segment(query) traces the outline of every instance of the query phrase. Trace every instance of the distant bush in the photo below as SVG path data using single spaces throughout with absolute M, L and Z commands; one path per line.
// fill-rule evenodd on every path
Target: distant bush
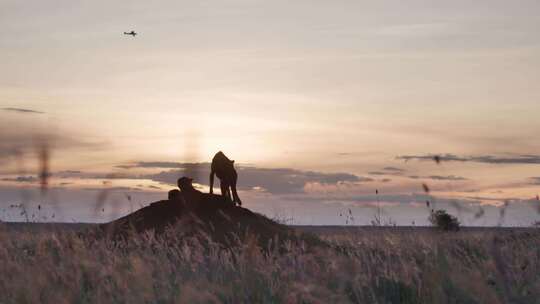
M 429 220 L 433 226 L 445 231 L 458 231 L 460 228 L 460 224 L 458 219 L 454 216 L 449 214 L 444 210 L 438 210 L 432 212 L 429 218 Z

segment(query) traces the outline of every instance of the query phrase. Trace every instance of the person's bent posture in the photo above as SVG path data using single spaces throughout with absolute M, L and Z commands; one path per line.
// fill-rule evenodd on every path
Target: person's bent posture
M 187 177 L 183 177 L 178 180 L 178 185 L 180 189 L 180 196 L 182 200 L 186 201 L 190 205 L 195 206 L 201 204 L 206 204 L 224 206 L 234 206 L 231 200 L 219 195 L 204 193 L 194 188 L 192 184 L 192 179 Z
M 193 203 L 198 203 L 202 198 L 202 192 L 199 191 L 194 188 L 192 184 L 193 180 L 193 179 L 186 177 L 181 177 L 183 178 L 179 178 L 177 183 L 180 190 L 180 196 L 187 201 Z
M 168 200 L 171 201 L 179 201 L 181 198 L 181 194 L 179 190 L 177 189 L 173 189 L 168 192 Z
M 211 163 L 210 184 L 210 193 L 213 194 L 214 173 L 220 180 L 221 195 L 225 197 L 240 205 L 242 204 L 240 199 L 238 196 L 236 187 L 238 175 L 234 167 L 234 160 L 228 159 L 220 150 L 213 158 Z

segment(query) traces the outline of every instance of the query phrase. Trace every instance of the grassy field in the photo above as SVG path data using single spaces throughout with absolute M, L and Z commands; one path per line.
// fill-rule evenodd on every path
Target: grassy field
M 224 249 L 204 236 L 186 239 L 174 228 L 160 236 L 149 233 L 121 242 L 80 236 L 80 230 L 90 226 L 59 225 L 0 224 L 0 303 L 315 303 L 540 303 L 540 229 L 514 229 L 494 228 L 468 229 L 455 233 L 445 233 L 426 228 L 372 227 L 345 228 L 337 227 L 296 227 L 297 230 L 316 234 L 330 246 L 315 246 L 301 242 L 277 242 L 261 249 L 251 237 L 231 249 Z

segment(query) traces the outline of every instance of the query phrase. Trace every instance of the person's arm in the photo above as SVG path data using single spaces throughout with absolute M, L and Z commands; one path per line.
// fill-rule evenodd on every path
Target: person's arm
M 210 188 L 209 193 L 212 194 L 213 194 L 213 190 L 214 178 L 214 172 L 215 171 L 211 170 L 210 177 Z
M 242 203 L 237 193 L 236 184 L 237 186 L 237 177 L 236 170 L 233 175 L 232 182 L 231 186 L 232 190 L 233 201 L 237 203 L 238 203 L 239 207 L 240 205 L 241 207 Z

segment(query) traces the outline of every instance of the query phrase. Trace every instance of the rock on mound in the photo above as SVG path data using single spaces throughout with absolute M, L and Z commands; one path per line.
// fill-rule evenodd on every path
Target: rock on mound
M 254 213 L 245 208 L 235 206 L 222 196 L 210 194 L 205 194 L 198 192 L 184 195 L 177 200 L 167 200 L 159 201 L 117 220 L 101 225 L 100 230 L 110 236 L 123 238 L 127 237 L 132 233 L 140 233 L 152 229 L 157 233 L 163 233 L 169 228 L 186 236 L 204 235 L 216 242 L 228 247 L 243 241 L 246 236 L 256 237 L 258 243 L 262 248 L 267 247 L 270 240 L 277 239 L 281 241 L 288 239 L 298 240 L 298 236 L 296 232 L 284 225 L 279 224 L 259 214 Z

